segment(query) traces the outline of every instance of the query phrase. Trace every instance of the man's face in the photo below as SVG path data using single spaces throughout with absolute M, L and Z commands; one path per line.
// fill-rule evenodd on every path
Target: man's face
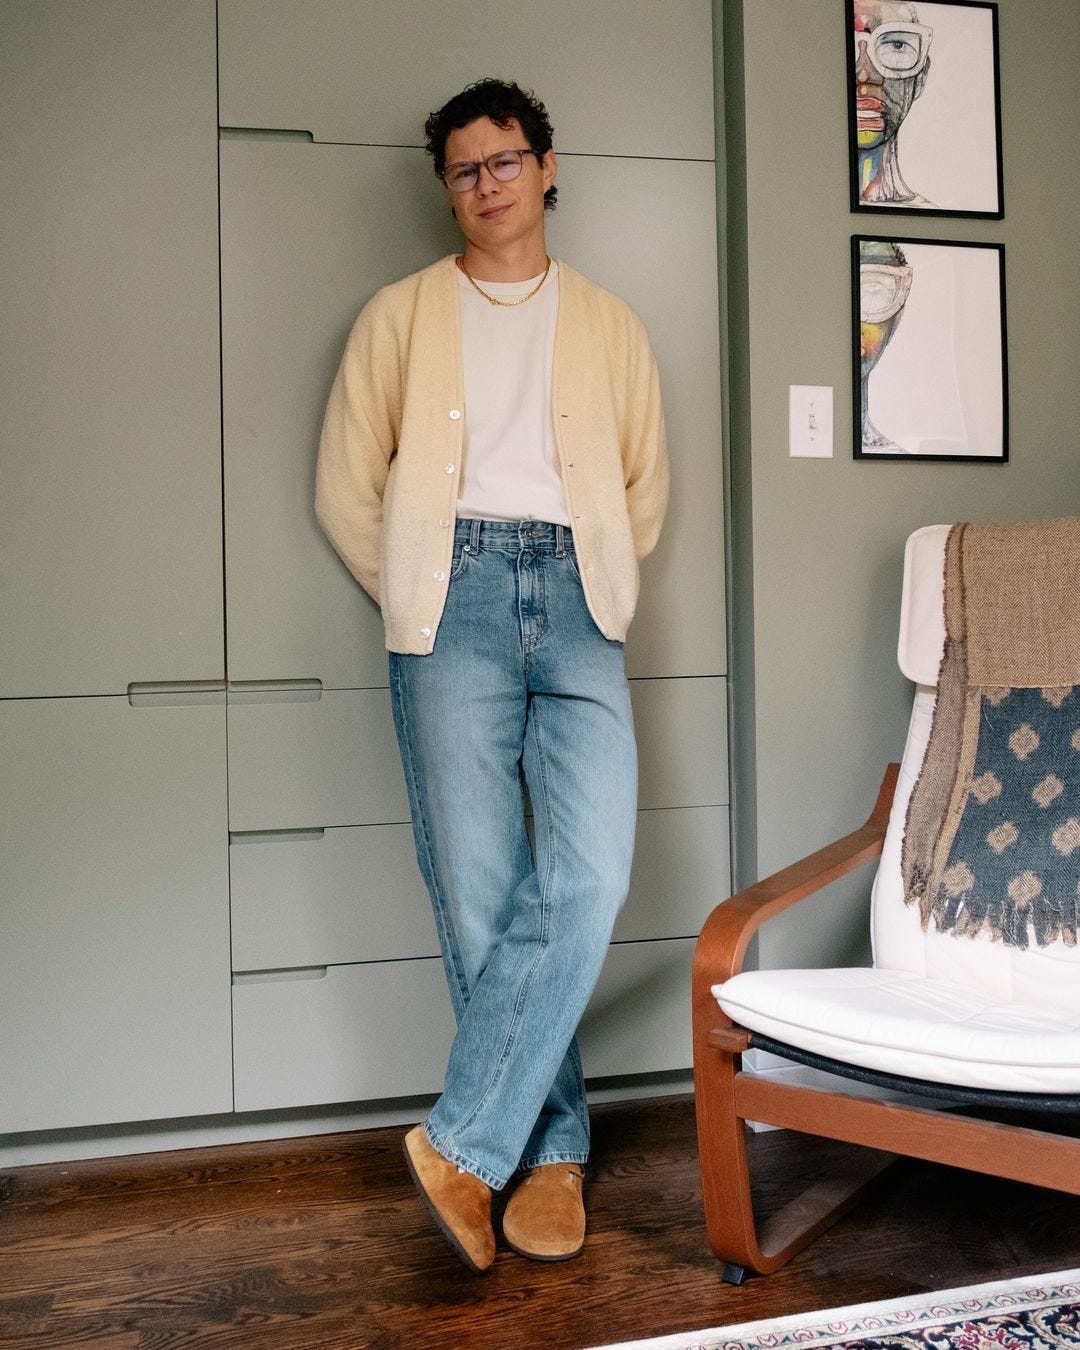
M 507 128 L 500 127 L 484 116 L 449 134 L 445 149 L 446 166 L 464 162 L 481 163 L 480 173 L 475 187 L 462 193 L 447 190 L 447 195 L 459 225 L 468 242 L 481 251 L 500 250 L 523 241 L 533 240 L 542 245 L 544 236 L 544 192 L 555 182 L 556 156 L 549 150 L 541 159 L 533 154 L 524 155 L 519 176 L 509 182 L 499 182 L 490 175 L 483 161 L 502 149 L 528 149 L 529 142 L 516 120 L 511 119 Z
M 854 53 L 856 88 L 857 142 L 860 150 L 869 150 L 895 137 L 912 104 L 922 91 L 929 66 L 928 54 L 931 30 L 918 24 L 913 6 L 891 0 L 856 0 L 854 7 Z

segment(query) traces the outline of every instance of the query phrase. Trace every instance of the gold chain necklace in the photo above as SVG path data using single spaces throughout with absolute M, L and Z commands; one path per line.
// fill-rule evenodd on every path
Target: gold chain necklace
M 548 255 L 547 264 L 543 274 L 536 286 L 525 295 L 518 299 L 509 301 L 496 298 L 484 290 L 468 272 L 465 266 L 463 257 L 458 259 L 458 266 L 475 290 L 492 305 L 502 307 L 515 307 L 523 304 L 535 296 L 542 287 L 548 276 L 551 265 L 551 259 Z

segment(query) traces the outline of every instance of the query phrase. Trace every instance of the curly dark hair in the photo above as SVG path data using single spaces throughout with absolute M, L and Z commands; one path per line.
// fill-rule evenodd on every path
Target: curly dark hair
M 445 168 L 445 146 L 451 130 L 462 128 L 478 118 L 487 117 L 499 127 L 506 128 L 512 118 L 517 121 L 533 150 L 542 155 L 552 148 L 553 129 L 544 104 L 530 91 L 524 90 L 515 83 L 486 77 L 470 85 L 429 116 L 425 122 L 426 150 L 433 156 L 435 173 L 440 176 Z M 558 190 L 554 184 L 544 194 L 545 210 L 555 210 Z

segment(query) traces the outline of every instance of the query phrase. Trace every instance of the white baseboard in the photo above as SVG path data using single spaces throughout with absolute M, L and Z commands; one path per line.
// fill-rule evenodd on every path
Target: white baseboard
M 278 1111 L 147 1122 L 0 1136 L 0 1168 L 82 1160 L 348 1132 L 416 1123 L 425 1117 L 436 1097 L 431 1096 Z M 670 1072 L 596 1080 L 588 1084 L 589 1101 L 594 1104 L 680 1094 L 693 1091 L 690 1070 Z

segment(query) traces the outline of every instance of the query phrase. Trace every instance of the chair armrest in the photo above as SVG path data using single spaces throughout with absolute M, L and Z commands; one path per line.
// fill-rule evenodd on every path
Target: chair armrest
M 881 853 L 900 766 L 895 763 L 888 765 L 872 812 L 864 826 L 721 902 L 709 915 L 700 933 L 695 950 L 692 980 L 695 996 L 711 997 L 710 988 L 740 972 L 751 937 L 764 922 Z

